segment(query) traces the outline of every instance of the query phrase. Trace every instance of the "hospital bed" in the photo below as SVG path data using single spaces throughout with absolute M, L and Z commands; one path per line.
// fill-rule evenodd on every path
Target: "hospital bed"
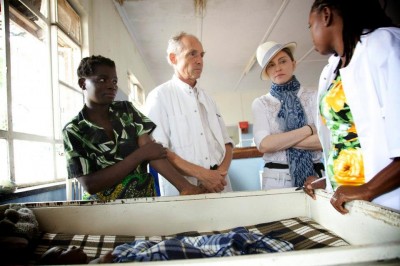
M 190 232 L 205 233 L 225 231 L 238 226 L 245 226 L 249 228 L 278 226 L 282 236 L 303 241 L 309 241 L 311 231 L 318 230 L 311 235 L 313 243 L 307 247 L 288 252 L 216 258 L 181 260 L 162 262 L 146 262 L 146 265 L 298 265 L 356 265 L 364 263 L 400 265 L 400 213 L 363 201 L 354 201 L 347 204 L 350 213 L 342 216 L 329 204 L 331 194 L 324 191 L 316 191 L 316 200 L 311 199 L 303 191 L 294 191 L 294 187 L 267 191 L 235 192 L 222 194 L 218 193 L 176 197 L 162 197 L 118 200 L 110 202 L 102 202 L 82 201 L 29 203 L 25 205 L 33 210 L 39 223 L 42 234 L 41 243 L 36 251 L 38 255 L 51 246 L 60 244 L 80 246 L 93 257 L 103 254 L 118 244 L 131 241 L 132 237 L 150 239 Z M 100 246 L 97 242 L 102 242 Z

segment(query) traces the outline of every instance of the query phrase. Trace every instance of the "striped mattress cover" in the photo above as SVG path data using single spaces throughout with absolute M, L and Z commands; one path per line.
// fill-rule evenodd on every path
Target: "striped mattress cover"
M 348 243 L 332 232 L 326 229 L 308 217 L 295 217 L 278 221 L 259 224 L 245 227 L 250 232 L 266 235 L 267 234 L 275 238 L 290 242 L 294 246 L 294 250 L 299 250 L 345 246 L 349 245 Z M 160 241 L 180 236 L 195 236 L 225 233 L 229 232 L 231 229 L 226 230 L 207 232 L 183 232 L 175 235 L 161 236 L 139 236 L 117 235 L 75 235 L 59 233 L 50 233 L 42 232 L 34 252 L 34 260 L 37 261 L 46 250 L 54 246 L 70 247 L 75 246 L 83 249 L 91 260 L 105 254 L 106 252 L 111 251 L 117 246 L 137 240 L 143 240 Z

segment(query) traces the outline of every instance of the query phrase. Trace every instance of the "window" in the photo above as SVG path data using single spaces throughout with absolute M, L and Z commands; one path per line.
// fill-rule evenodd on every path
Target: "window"
M 1 39 L 0 46 L 0 65 L 1 63 L 0 70 L 0 130 L 5 131 L 3 130 L 7 130 L 7 120 L 8 122 L 7 113 L 7 90 L 5 65 L 6 65 L 5 58 L 5 41 L 4 43 L 5 38 L 4 36 L 5 32 L 3 15 L 1 15 L 0 18 L 0 41 Z M 2 163 L 2 159 L 0 156 L 0 165 L 1 169 L 5 169 L 1 166 L 5 166 Z M 0 153 L 1 154 L 3 154 L 3 151 L 1 149 Z M 0 145 L 2 145 L 1 142 L 1 138 L 0 141 Z M 2 173 L 0 173 L 0 178 L 2 175 Z M 0 148 L 3 148 L 3 146 L 0 146 Z
M 67 0 L 8 0 L 1 8 L 0 24 L 1 26 L 0 53 L 1 74 L 0 79 L 0 180 L 13 180 L 19 187 L 23 187 L 64 180 L 67 176 L 61 133 L 62 127 L 82 108 L 83 94 L 77 86 L 76 70 L 81 58 L 81 24 L 80 17 Z
M 131 101 L 138 110 L 142 111 L 143 106 L 145 102 L 145 94 L 143 89 L 136 77 L 132 74 L 128 73 L 129 87 L 129 101 Z

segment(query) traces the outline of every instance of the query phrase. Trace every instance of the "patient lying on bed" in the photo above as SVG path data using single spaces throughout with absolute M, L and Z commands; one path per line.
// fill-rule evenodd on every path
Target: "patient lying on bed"
M 87 255 L 82 249 L 74 247 L 68 249 L 61 247 L 57 246 L 51 248 L 44 253 L 39 261 L 39 265 L 52 265 L 75 264 L 95 264 L 108 263 L 112 263 L 114 258 L 110 251 L 104 255 L 94 260 L 90 260 Z
M 80 249 L 74 248 L 66 250 L 60 247 L 54 247 L 45 252 L 40 260 L 40 264 L 44 265 L 53 264 L 72 264 L 95 263 L 113 263 L 140 261 L 156 261 L 186 259 L 234 256 L 241 255 L 280 252 L 294 250 L 294 246 L 289 242 L 273 238 L 272 236 L 255 233 L 250 231 L 244 227 L 237 227 L 226 233 L 197 236 L 180 236 L 160 241 L 142 240 L 138 240 L 125 244 L 117 246 L 112 253 L 109 252 L 97 259 L 89 261 L 88 256 Z

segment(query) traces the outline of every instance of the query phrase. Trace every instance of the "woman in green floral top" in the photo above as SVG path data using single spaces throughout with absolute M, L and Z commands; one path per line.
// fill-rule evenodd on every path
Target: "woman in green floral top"
M 149 135 L 156 126 L 152 121 L 135 109 L 131 103 L 126 101 L 114 101 L 118 89 L 115 63 L 110 59 L 100 56 L 92 56 L 83 59 L 78 67 L 79 85 L 85 94 L 85 104 L 81 112 L 67 124 L 63 130 L 64 145 L 67 161 L 68 177 L 78 179 L 85 189 L 84 199 L 105 201 L 119 199 L 141 197 L 151 197 L 156 196 L 153 176 L 146 172 L 148 161 L 159 172 L 163 174 L 179 190 L 181 195 L 195 194 L 202 193 L 203 189 L 190 184 L 186 179 L 173 168 L 166 159 L 166 151 L 161 145 L 154 142 Z
M 331 185 L 334 189 L 342 185 L 348 185 L 357 186 L 365 183 L 363 159 L 359 140 L 351 111 L 347 103 L 340 76 L 339 74 L 332 83 L 326 94 L 322 96 L 320 103 L 320 112 L 323 122 L 331 132 L 331 146 L 327 163 L 327 173 L 330 178 Z
M 331 205 L 339 212 L 344 214 L 349 212 L 347 202 L 355 200 L 371 201 L 376 204 L 400 211 L 400 115 L 400 89 L 400 28 L 395 26 L 386 15 L 378 0 L 315 0 L 311 8 L 309 19 L 309 25 L 315 48 L 322 55 L 332 54 L 327 65 L 321 73 L 319 88 L 319 110 L 321 121 L 317 124 L 318 132 L 324 152 L 327 177 L 327 184 L 320 182 L 310 185 L 315 177 L 308 177 L 305 183 L 305 192 L 315 199 L 314 189 L 319 188 L 334 189 Z

